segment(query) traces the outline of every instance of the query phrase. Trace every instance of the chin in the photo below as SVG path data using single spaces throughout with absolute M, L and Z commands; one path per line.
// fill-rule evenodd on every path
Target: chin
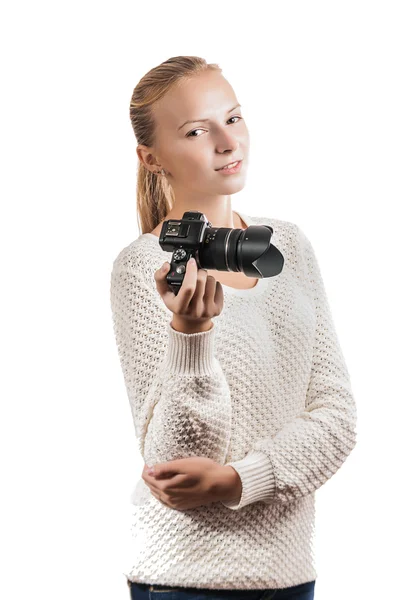
M 236 178 L 235 180 L 235 174 L 232 178 L 229 176 L 226 177 L 227 181 L 223 183 L 222 188 L 228 190 L 226 189 L 230 189 L 230 193 L 234 193 L 234 190 L 239 191 L 243 189 L 245 185 L 246 181 L 246 177 L 245 176 Z

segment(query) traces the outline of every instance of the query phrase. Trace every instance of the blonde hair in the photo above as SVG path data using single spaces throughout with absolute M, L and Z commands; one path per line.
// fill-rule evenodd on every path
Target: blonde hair
M 170 58 L 153 68 L 142 77 L 134 89 L 130 103 L 130 119 L 138 145 L 154 146 L 156 125 L 152 111 L 153 104 L 160 99 L 176 84 L 206 70 L 222 71 L 219 65 L 214 63 L 208 63 L 205 59 L 195 56 L 179 56 Z M 139 218 L 138 224 L 142 233 L 147 233 L 153 230 L 166 216 L 171 210 L 174 203 L 174 194 L 173 190 L 166 177 L 150 172 L 138 158 L 136 199 Z

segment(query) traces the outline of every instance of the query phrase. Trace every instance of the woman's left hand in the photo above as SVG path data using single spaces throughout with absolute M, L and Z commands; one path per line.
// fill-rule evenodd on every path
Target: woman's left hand
M 148 474 L 148 468 L 146 464 L 142 473 L 142 477 L 154 497 L 170 508 L 178 510 L 185 510 L 209 504 L 230 498 L 235 498 L 241 494 L 242 486 L 238 473 L 230 466 L 223 466 L 208 458 L 200 457 L 190 457 L 153 465 L 154 475 Z

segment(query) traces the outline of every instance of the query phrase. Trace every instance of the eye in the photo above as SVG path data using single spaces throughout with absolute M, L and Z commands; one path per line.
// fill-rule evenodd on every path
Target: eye
M 202 131 L 202 129 L 198 129 L 200 128 L 193 130 L 187 134 L 186 135 L 185 137 L 201 137 L 196 135 L 194 135 L 196 136 L 190 135 L 197 131 Z M 227 121 L 230 121 L 232 119 L 237 119 L 242 120 L 243 117 L 239 116 L 233 116 Z

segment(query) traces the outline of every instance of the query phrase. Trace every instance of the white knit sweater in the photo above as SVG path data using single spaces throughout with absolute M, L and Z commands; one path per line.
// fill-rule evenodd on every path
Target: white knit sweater
M 308 238 L 295 223 L 277 219 L 239 215 L 247 225 L 270 225 L 273 229 L 272 243 L 284 254 L 283 272 L 273 278 L 259 279 L 255 288 L 242 290 L 223 285 L 225 306 L 209 331 L 185 335 L 170 326 L 172 316 L 156 289 L 154 273 L 173 254 L 160 248 L 158 236 L 143 234 L 120 252 L 113 264 L 111 279 L 111 301 L 114 331 L 138 443 L 145 465 L 194 456 L 203 456 L 234 467 L 242 480 L 242 497 L 232 502 L 218 502 L 188 510 L 173 510 L 155 499 L 141 477 L 132 496 L 132 547 L 125 576 L 133 582 L 218 589 L 261 589 L 289 587 L 316 579 L 314 547 L 315 492 L 339 469 L 356 444 L 356 410 L 349 375 L 337 336 L 317 259 Z

